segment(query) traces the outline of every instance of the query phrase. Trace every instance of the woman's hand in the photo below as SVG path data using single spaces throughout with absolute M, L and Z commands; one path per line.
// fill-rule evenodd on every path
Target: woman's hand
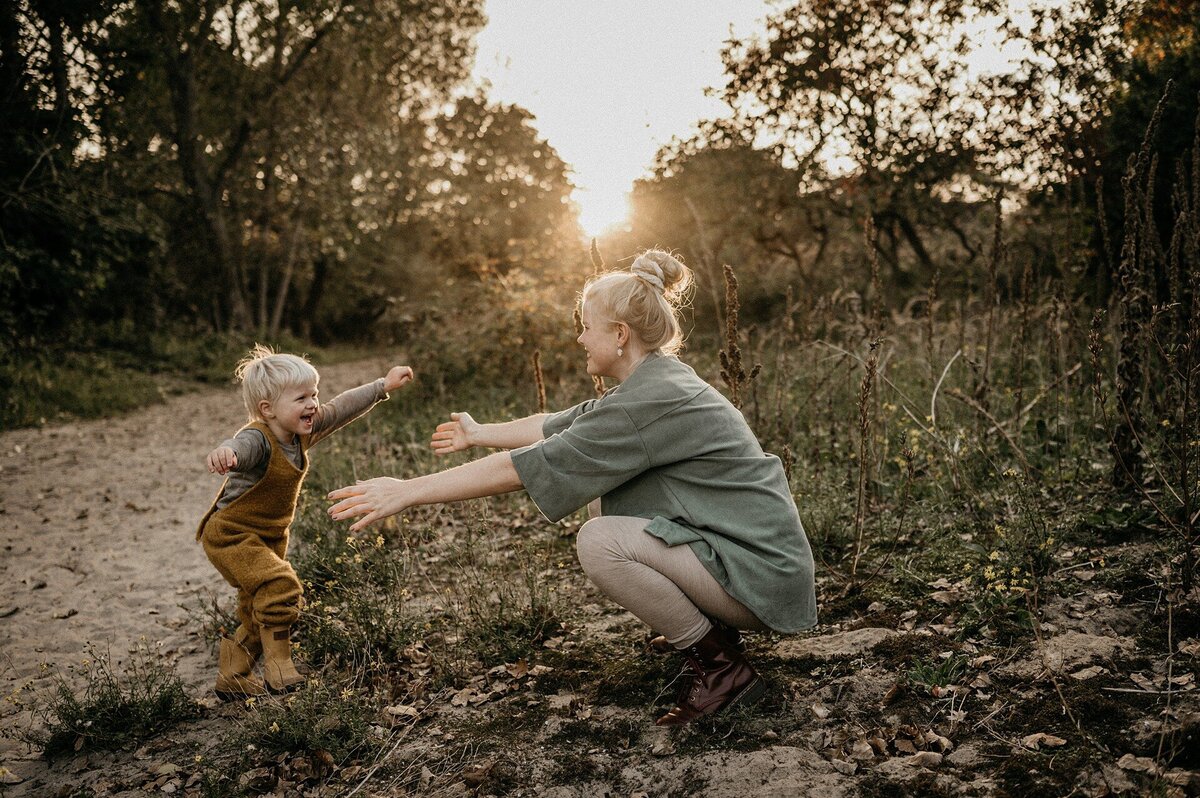
M 327 494 L 327 498 L 338 502 L 327 510 L 335 521 L 363 516 L 349 528 L 352 533 L 368 526 L 377 521 L 401 512 L 411 506 L 405 481 L 387 477 L 359 481 L 354 485 L 341 488 Z
M 469 413 L 451 413 L 451 420 L 438 425 L 431 439 L 431 446 L 436 454 L 443 455 L 466 450 L 478 445 L 478 436 L 481 425 L 474 421 Z

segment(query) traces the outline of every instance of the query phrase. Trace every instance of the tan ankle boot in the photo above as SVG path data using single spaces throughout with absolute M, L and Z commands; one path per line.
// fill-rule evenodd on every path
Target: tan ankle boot
M 222 638 L 219 651 L 219 672 L 215 686 L 215 692 L 220 699 L 225 701 L 241 699 L 247 697 L 263 695 L 267 692 L 263 682 L 253 674 L 254 665 L 262 651 L 260 641 L 243 625 L 238 628 L 232 638 Z
M 280 693 L 288 692 L 296 688 L 306 680 L 297 670 L 291 658 L 290 626 L 268 627 L 261 628 L 261 637 L 263 653 L 263 674 L 267 687 L 271 692 Z

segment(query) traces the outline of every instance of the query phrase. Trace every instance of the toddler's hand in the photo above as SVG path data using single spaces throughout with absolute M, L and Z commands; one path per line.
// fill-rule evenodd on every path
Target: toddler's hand
M 211 473 L 226 474 L 229 470 L 237 468 L 237 458 L 235 453 L 230 447 L 222 446 L 213 450 L 208 456 L 206 461 L 208 468 Z
M 389 370 L 385 378 L 385 391 L 390 392 L 399 389 L 414 379 L 414 373 L 412 368 L 408 366 L 395 366 Z

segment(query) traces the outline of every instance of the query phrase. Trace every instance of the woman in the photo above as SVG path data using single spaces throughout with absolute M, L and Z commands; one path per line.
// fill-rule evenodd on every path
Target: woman
M 352 531 L 414 506 L 483 497 L 524 488 L 549 520 L 558 520 L 599 498 L 601 514 L 586 522 L 578 533 L 577 552 L 585 573 L 609 597 L 641 619 L 684 655 L 690 666 L 676 706 L 655 722 L 673 727 L 736 704 L 759 700 L 767 689 L 742 652 L 739 629 L 795 632 L 816 624 L 812 556 L 779 459 L 764 453 L 739 411 L 674 356 L 682 343 L 677 304 L 692 280 L 689 269 L 665 251 L 651 250 L 636 258 L 629 271 L 610 272 L 588 280 L 582 295 L 583 332 L 578 339 L 587 352 L 587 372 L 620 381 L 602 396 L 557 413 L 537 415 L 503 424 L 478 424 L 466 413 L 455 414 L 434 433 L 432 446 L 440 455 L 479 446 L 508 450 L 441 472 L 409 480 L 377 478 L 331 492 L 333 519 L 359 518 Z

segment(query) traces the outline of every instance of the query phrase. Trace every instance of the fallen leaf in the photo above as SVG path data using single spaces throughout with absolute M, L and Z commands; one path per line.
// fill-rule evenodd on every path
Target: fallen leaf
M 976 657 L 970 660 L 969 664 L 971 668 L 977 669 L 990 662 L 995 661 L 996 657 L 992 655 L 988 654 Z
M 1108 672 L 1103 666 L 1090 666 L 1070 674 L 1071 678 L 1082 681 L 1090 679 Z
M 1189 639 L 1179 643 L 1177 650 L 1181 653 L 1195 657 L 1200 657 L 1200 639 Z
M 0 785 L 5 785 L 7 786 L 19 784 L 23 782 L 24 778 L 4 767 L 0 767 Z
M 959 602 L 963 595 L 958 591 L 954 590 L 939 590 L 930 594 L 929 598 L 936 602 L 944 605 L 948 605 Z
M 1153 680 L 1143 673 L 1138 672 L 1130 674 L 1130 679 L 1143 690 L 1148 691 L 1155 691 L 1159 688 L 1157 682 Z
M 507 664 L 503 667 L 512 678 L 519 679 L 523 678 L 529 674 L 530 670 L 529 665 L 526 659 L 521 659 L 515 662 Z
M 478 787 L 485 782 L 496 764 L 493 760 L 486 760 L 463 769 L 462 774 L 463 781 L 469 786 L 474 787 Z
M 852 759 L 869 760 L 874 758 L 875 752 L 870 744 L 863 740 L 856 740 L 851 747 L 848 754 Z
M 927 746 L 942 753 L 946 753 L 953 750 L 954 746 L 953 742 L 947 738 L 938 734 L 932 730 L 928 730 L 924 736 L 924 741 Z
M 1153 773 L 1158 771 L 1157 763 L 1152 758 L 1146 757 L 1139 757 L 1132 754 L 1126 754 L 1118 760 L 1117 765 L 1121 769 L 1139 772 Z
M 393 717 L 404 718 L 416 718 L 420 716 L 420 712 L 415 706 L 400 704 L 386 707 L 384 712 Z
M 917 767 L 937 767 L 941 765 L 943 758 L 942 754 L 931 751 L 921 751 L 909 757 L 904 762 L 910 766 Z
M 858 768 L 856 763 L 835 758 L 830 760 L 830 763 L 836 771 L 844 775 L 850 776 L 855 774 Z
M 1066 740 L 1053 735 L 1042 733 L 1034 733 L 1021 739 L 1021 746 L 1033 750 L 1038 750 L 1043 747 L 1049 748 L 1060 747 L 1066 744 Z
M 814 715 L 820 719 L 826 719 L 831 713 L 830 708 L 818 702 L 813 704 L 811 708 Z
M 654 756 L 663 757 L 675 754 L 675 746 L 666 739 L 660 739 L 653 744 L 651 748 L 651 754 Z

